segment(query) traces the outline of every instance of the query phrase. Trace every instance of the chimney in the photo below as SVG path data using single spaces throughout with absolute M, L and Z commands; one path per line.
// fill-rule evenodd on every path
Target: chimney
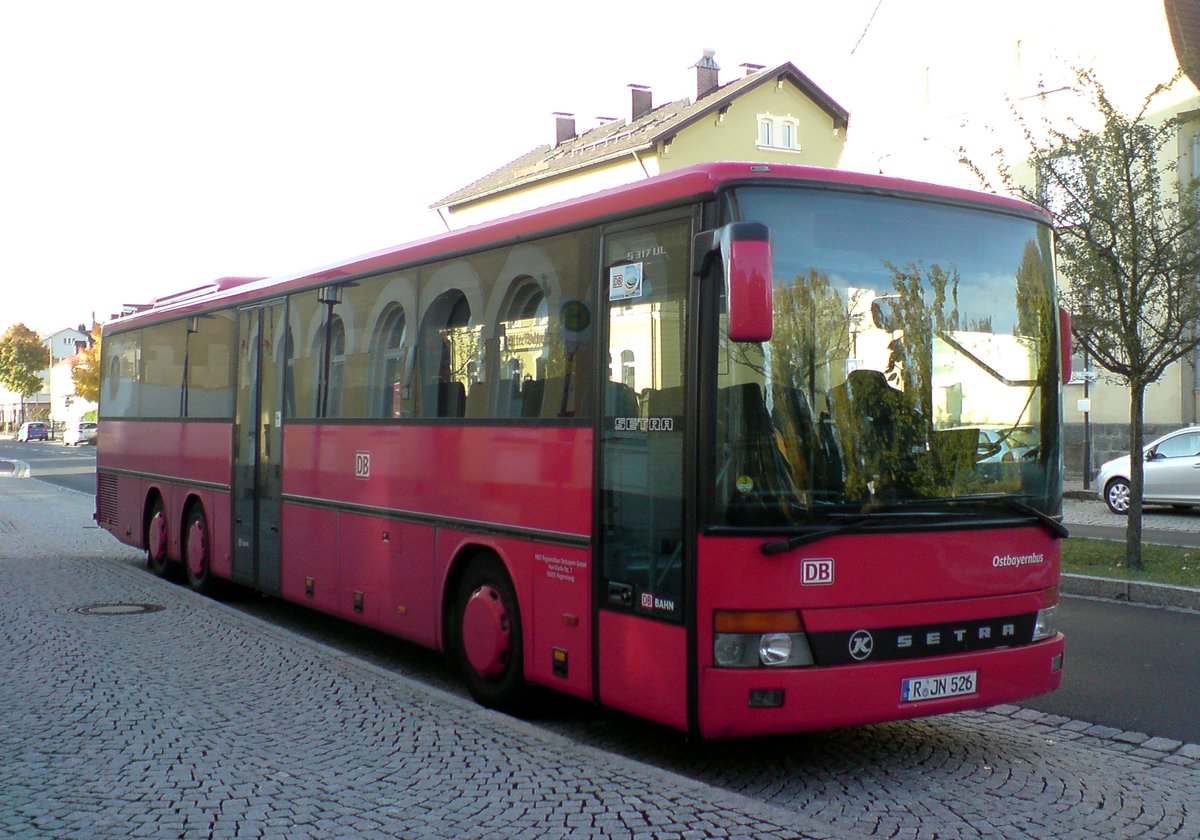
M 750 76 L 764 69 L 764 65 L 748 63 L 744 63 L 740 65 L 745 70 L 745 76 Z
M 572 139 L 576 136 L 576 127 L 574 115 L 570 113 L 556 112 L 553 115 L 556 121 L 555 141 L 554 146 L 555 148 Z
M 704 49 L 702 58 L 696 63 L 697 75 L 697 89 L 696 102 L 718 88 L 718 75 L 719 67 L 714 60 L 715 50 L 711 49 Z
M 648 113 L 653 109 L 651 91 L 648 86 L 637 84 L 629 84 L 628 86 L 632 92 L 632 101 L 631 118 L 630 123 L 635 122 Z

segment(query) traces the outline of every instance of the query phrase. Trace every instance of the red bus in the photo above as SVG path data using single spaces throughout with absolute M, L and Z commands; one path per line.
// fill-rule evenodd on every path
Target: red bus
M 1061 387 L 1069 352 L 1055 294 L 1051 227 L 1039 209 L 1005 198 L 884 178 L 801 167 L 710 163 L 286 278 L 221 280 L 108 324 L 104 332 L 96 520 L 123 542 L 146 549 L 150 569 L 207 593 L 231 581 L 447 652 L 481 704 L 519 711 L 531 686 L 545 686 L 709 738 L 800 731 L 914 717 L 1009 702 L 1050 691 L 1060 683 L 1064 640 L 1056 628 L 1061 526 Z

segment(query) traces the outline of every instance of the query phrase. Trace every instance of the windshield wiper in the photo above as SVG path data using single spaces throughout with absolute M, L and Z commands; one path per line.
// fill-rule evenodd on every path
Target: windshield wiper
M 1054 536 L 1059 539 L 1067 539 L 1070 535 L 1069 531 L 1062 522 L 1035 508 L 1019 500 L 1008 497 L 996 499 L 1011 509 L 1031 517 L 1048 530 Z
M 761 552 L 766 555 L 773 555 L 783 553 L 803 545 L 818 541 L 830 536 L 855 530 L 859 526 L 873 517 L 871 513 L 855 516 L 835 525 L 815 528 L 811 530 L 796 534 L 785 539 L 763 542 L 760 548 Z
M 784 539 L 768 541 L 763 543 L 760 548 L 763 554 L 770 555 L 780 554 L 800 546 L 815 542 L 828 537 L 857 530 L 865 523 L 887 518 L 902 518 L 915 516 L 942 517 L 947 515 L 945 510 L 919 511 L 891 509 L 893 510 L 881 510 L 853 515 L 840 522 L 822 527 L 815 527 Z M 927 504 L 923 500 L 919 504 Z

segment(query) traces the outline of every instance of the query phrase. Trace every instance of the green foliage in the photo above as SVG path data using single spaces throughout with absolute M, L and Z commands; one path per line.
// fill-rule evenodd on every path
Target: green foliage
M 50 352 L 38 334 L 23 324 L 15 324 L 0 339 L 0 383 L 24 398 L 28 398 L 39 392 L 43 384 L 40 374 L 46 371 L 50 363 Z

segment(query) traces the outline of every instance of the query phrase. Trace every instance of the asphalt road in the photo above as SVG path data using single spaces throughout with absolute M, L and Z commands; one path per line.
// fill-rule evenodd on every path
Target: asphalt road
M 1060 605 L 1060 625 L 1068 641 L 1062 686 L 1055 693 L 1020 704 L 1029 708 L 1138 732 L 1200 744 L 1200 715 L 1196 715 L 1200 686 L 1200 613 L 1067 596 Z
M 29 464 L 30 475 L 40 480 L 73 490 L 94 494 L 96 489 L 95 467 L 96 459 L 96 446 L 64 446 L 60 441 L 19 443 L 5 439 L 0 441 L 0 476 L 12 474 L 12 462 Z

